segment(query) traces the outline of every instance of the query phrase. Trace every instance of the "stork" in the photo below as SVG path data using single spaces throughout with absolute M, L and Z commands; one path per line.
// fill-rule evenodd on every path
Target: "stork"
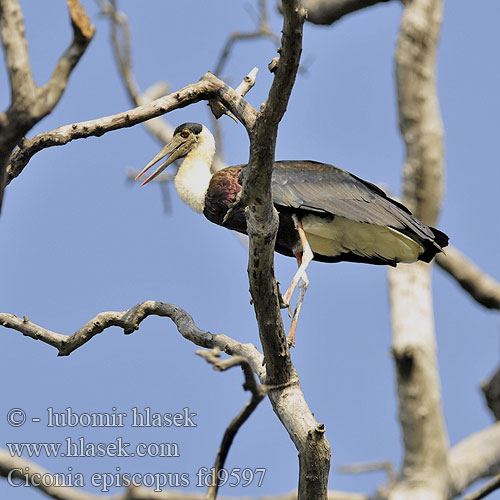
M 272 192 L 273 202 L 279 214 L 279 225 L 275 246 L 277 253 L 296 258 L 299 268 L 283 298 L 285 306 L 289 306 L 293 291 L 299 284 L 299 296 L 293 316 L 288 340 L 293 345 L 298 317 L 309 282 L 305 270 L 312 260 L 327 262 L 345 261 L 394 266 L 398 263 L 428 262 L 448 244 L 448 235 L 417 220 L 404 205 L 390 198 L 377 186 L 335 166 L 308 160 L 302 161 L 275 161 L 272 176 Z M 137 176 L 136 180 L 160 160 L 169 155 L 168 159 L 143 182 L 141 187 L 156 177 L 169 165 L 179 158 L 185 158 L 174 180 L 179 197 L 194 210 L 216 224 L 246 234 L 245 207 L 237 198 L 242 189 L 242 171 L 246 165 L 231 166 L 212 174 L 211 167 L 215 152 L 215 142 L 212 134 L 205 126 L 197 123 L 184 123 L 176 128 L 172 139 L 144 168 Z

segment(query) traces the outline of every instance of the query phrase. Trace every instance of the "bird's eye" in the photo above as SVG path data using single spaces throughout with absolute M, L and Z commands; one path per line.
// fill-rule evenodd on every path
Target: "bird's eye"
M 184 129 L 181 133 L 181 137 L 186 138 L 190 135 L 190 131 L 188 129 Z

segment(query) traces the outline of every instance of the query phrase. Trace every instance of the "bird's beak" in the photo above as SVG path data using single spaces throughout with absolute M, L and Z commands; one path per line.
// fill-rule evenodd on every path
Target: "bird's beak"
M 136 177 L 135 180 L 137 180 L 148 170 L 154 165 L 166 156 L 170 155 L 168 159 L 152 174 L 140 185 L 143 186 L 155 178 L 172 163 L 177 159 L 186 155 L 190 151 L 195 140 L 191 135 L 186 139 L 182 138 L 181 136 L 177 135 L 150 161 Z

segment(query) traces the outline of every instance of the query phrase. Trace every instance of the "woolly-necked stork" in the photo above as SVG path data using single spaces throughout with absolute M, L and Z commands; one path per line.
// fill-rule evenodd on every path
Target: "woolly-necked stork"
M 283 300 L 287 306 L 293 292 L 300 281 L 300 292 L 289 335 L 292 344 L 299 313 L 308 283 L 305 270 L 311 261 L 334 262 L 346 261 L 395 266 L 398 262 L 409 263 L 420 260 L 428 263 L 449 242 L 446 234 L 417 220 L 404 205 L 390 198 L 377 186 L 333 165 L 311 161 L 275 161 L 272 177 L 273 202 L 279 214 L 279 227 L 274 250 L 284 255 L 296 257 L 299 267 Z M 146 166 L 138 175 L 136 180 L 165 156 L 170 155 L 166 161 L 140 185 L 145 184 L 159 175 L 166 167 L 177 159 L 185 157 L 175 178 L 175 185 L 180 198 L 194 210 L 205 215 L 208 220 L 233 230 L 246 234 L 245 206 L 234 203 L 242 188 L 241 175 L 244 165 L 231 166 L 212 174 L 210 169 L 215 152 L 215 143 L 212 133 L 204 126 L 197 123 L 184 123 L 176 128 L 172 139 Z

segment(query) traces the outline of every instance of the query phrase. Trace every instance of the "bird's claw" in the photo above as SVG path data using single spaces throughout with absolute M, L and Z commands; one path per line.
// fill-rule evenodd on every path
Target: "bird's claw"
M 233 202 L 230 204 L 228 209 L 224 217 L 221 225 L 223 226 L 227 221 L 228 219 L 232 214 L 236 207 L 240 206 L 242 195 L 242 191 L 240 191 L 236 196 Z

